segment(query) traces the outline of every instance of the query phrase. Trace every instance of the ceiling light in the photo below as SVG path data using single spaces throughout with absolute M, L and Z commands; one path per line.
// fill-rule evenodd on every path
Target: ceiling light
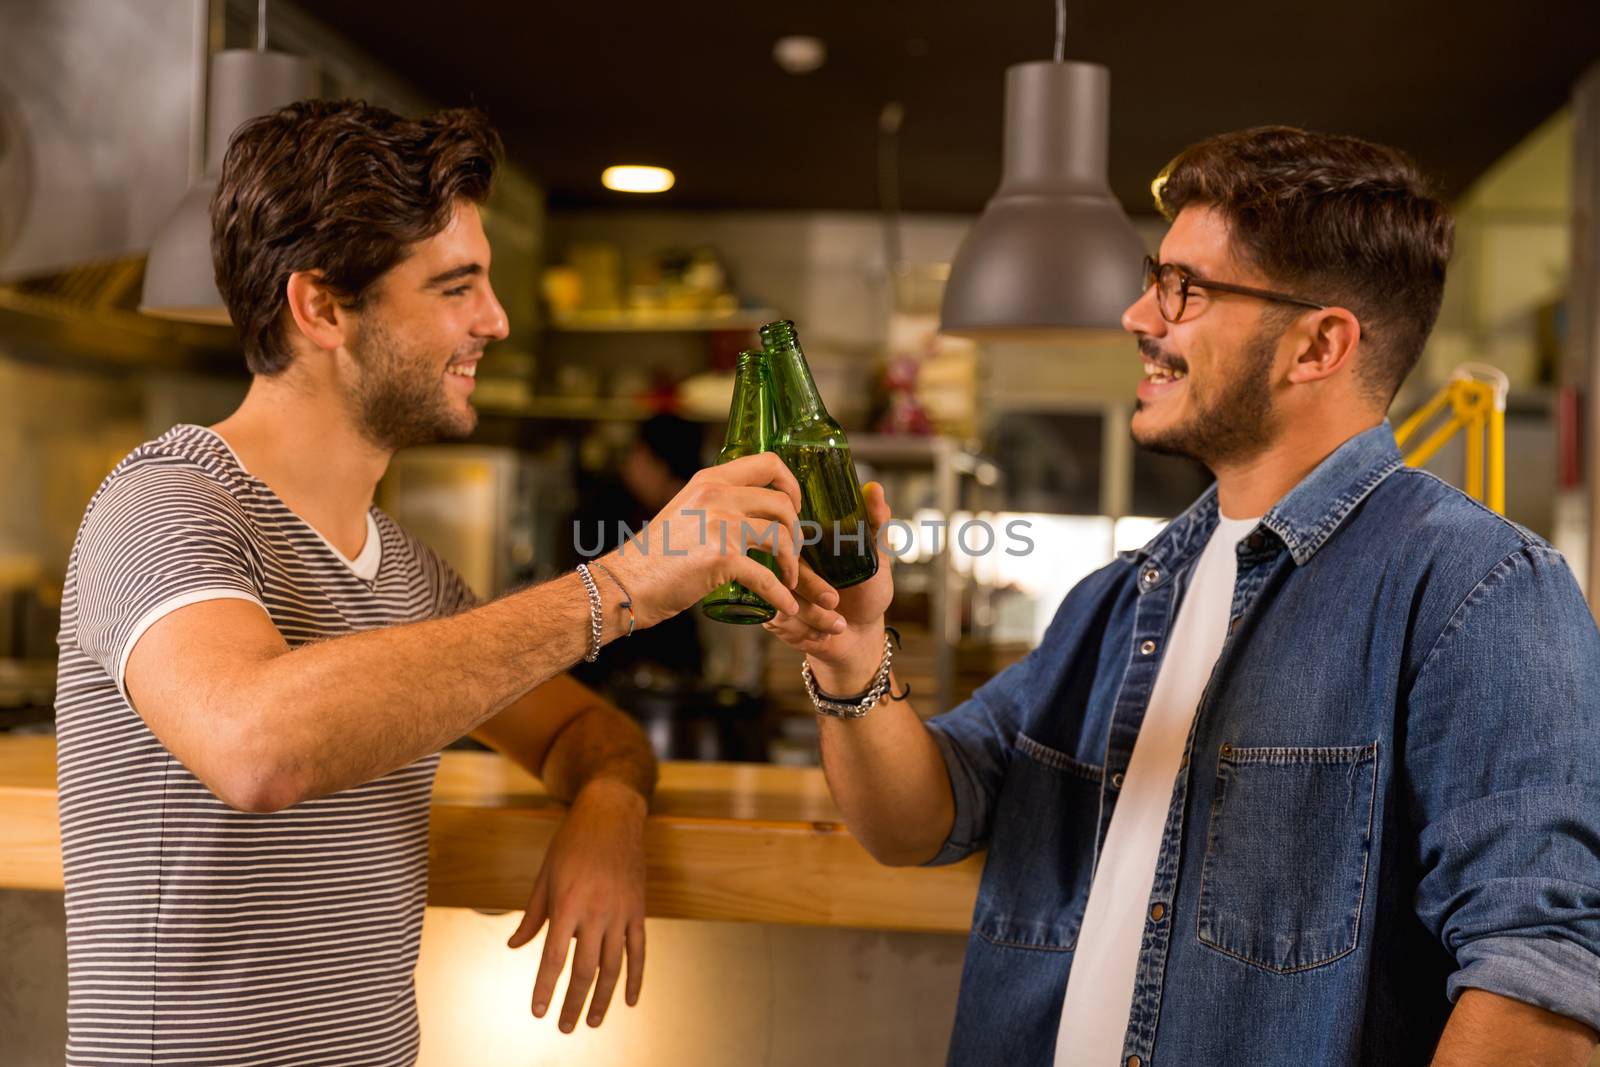
M 148 255 L 139 311 L 155 317 L 228 326 L 231 320 L 216 287 L 211 248 L 210 202 L 219 177 L 226 148 L 233 133 L 246 122 L 315 93 L 315 65 L 301 57 L 266 50 L 264 2 L 260 7 L 256 49 L 231 49 L 211 55 L 207 88 L 206 166 L 156 236 Z
M 1110 189 L 1107 174 L 1110 74 L 1103 65 L 1063 61 L 1064 4 L 1057 2 L 1056 61 L 1020 63 L 1007 70 L 1003 168 L 1000 186 L 962 243 L 951 266 L 941 310 L 941 331 L 986 340 L 1061 338 L 1082 329 L 1118 329 L 1121 312 L 1138 297 L 1143 243 Z
M 773 57 L 778 66 L 790 74 L 808 74 L 818 69 L 826 62 L 827 54 L 826 44 L 819 38 L 806 35 L 790 35 L 779 38 L 773 45 Z
M 616 165 L 605 168 L 600 179 L 605 187 L 614 191 L 633 193 L 656 193 L 663 192 L 673 187 L 675 180 L 673 172 L 665 168 L 643 165 Z

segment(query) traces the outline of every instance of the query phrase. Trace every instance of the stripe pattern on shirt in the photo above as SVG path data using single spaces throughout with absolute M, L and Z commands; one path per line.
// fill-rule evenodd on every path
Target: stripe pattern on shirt
M 96 492 L 78 532 L 64 588 L 57 701 L 58 777 L 66 894 L 69 978 L 67 1063 L 85 1064 L 410 1064 L 416 1057 L 419 1036 L 412 976 L 419 948 L 426 884 L 428 806 L 437 754 L 358 787 L 267 815 L 227 807 L 169 753 L 128 703 L 122 681 L 127 656 L 143 631 L 173 609 L 227 596 L 260 604 L 291 647 L 340 635 L 447 615 L 471 605 L 473 596 L 450 567 L 378 509 L 371 512 L 381 551 L 376 574 L 368 581 L 262 483 L 243 469 L 220 437 L 199 426 L 180 426 L 126 456 Z

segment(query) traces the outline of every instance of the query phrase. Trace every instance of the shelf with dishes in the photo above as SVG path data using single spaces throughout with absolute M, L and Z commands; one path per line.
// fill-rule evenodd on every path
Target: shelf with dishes
M 779 317 L 775 310 L 768 308 L 736 308 L 724 310 L 649 308 L 632 308 L 611 310 L 575 310 L 551 314 L 550 328 L 557 331 L 602 333 L 754 331 Z

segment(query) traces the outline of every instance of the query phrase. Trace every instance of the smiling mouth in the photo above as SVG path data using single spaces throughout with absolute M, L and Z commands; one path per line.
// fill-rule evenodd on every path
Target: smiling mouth
M 1143 364 L 1146 380 L 1154 384 L 1165 384 L 1185 380 L 1188 372 L 1147 360 Z
M 469 378 L 475 378 L 477 367 L 477 361 L 448 365 L 446 371 L 447 374 Z

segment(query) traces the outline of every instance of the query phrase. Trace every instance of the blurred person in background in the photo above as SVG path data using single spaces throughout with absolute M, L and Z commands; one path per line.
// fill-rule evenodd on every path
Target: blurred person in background
M 562 565 L 567 568 L 619 548 L 630 532 L 636 534 L 680 491 L 702 466 L 704 432 L 700 425 L 673 414 L 653 414 L 641 424 L 615 475 L 586 475 L 578 479 L 579 504 L 568 525 L 573 536 L 561 542 L 572 550 Z M 632 679 L 642 667 L 658 669 L 680 680 L 697 681 L 703 672 L 704 653 L 694 612 L 686 612 L 609 649 L 607 655 L 595 663 L 578 663 L 569 672 L 589 686 L 600 688 L 611 680 Z

